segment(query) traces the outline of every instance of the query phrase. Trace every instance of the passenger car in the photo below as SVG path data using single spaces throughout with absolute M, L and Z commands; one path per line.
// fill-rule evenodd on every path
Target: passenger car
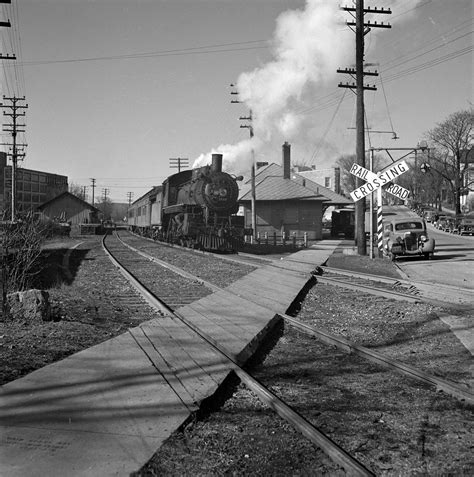
M 461 235 L 468 234 L 466 235 L 474 234 L 474 217 L 461 216 L 457 216 L 459 217 L 456 217 L 456 222 L 454 228 L 454 233 L 457 233 Z
M 383 242 L 384 250 L 389 257 L 394 261 L 397 257 L 412 256 L 423 256 L 428 259 L 432 259 L 434 255 L 435 245 L 434 239 L 428 237 L 426 223 L 422 218 L 408 216 L 388 218 L 384 220 L 384 227 Z

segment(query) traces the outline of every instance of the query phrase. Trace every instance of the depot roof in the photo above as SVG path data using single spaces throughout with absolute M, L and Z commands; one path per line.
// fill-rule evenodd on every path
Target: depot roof
M 258 201 L 268 200 L 272 201 L 283 200 L 311 200 L 323 202 L 328 205 L 345 205 L 352 204 L 352 201 L 315 182 L 304 177 L 297 173 L 291 173 L 291 178 L 287 179 L 283 177 L 283 167 L 275 163 L 271 163 L 257 171 L 255 180 L 256 186 L 256 197 Z M 249 179 L 241 187 L 239 201 L 247 201 L 251 200 L 251 184 Z

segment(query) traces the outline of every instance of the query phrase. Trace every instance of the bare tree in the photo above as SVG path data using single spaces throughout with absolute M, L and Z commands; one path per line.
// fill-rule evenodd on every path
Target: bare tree
M 110 220 L 113 206 L 113 204 L 110 198 L 108 197 L 102 197 L 100 201 L 96 204 L 96 206 L 100 211 L 102 213 L 104 221 L 105 220 Z
M 83 200 L 86 200 L 85 194 L 84 187 L 80 185 L 73 182 L 72 181 L 69 185 L 69 192 L 79 198 Z
M 429 204 L 434 206 L 441 210 L 441 193 L 442 187 L 445 181 L 439 174 L 434 173 L 431 170 L 425 173 L 418 168 L 413 168 L 397 178 L 396 182 L 410 191 L 410 197 L 418 203 L 425 204 Z
M 468 173 L 468 152 L 472 149 L 474 140 L 473 132 L 474 118 L 474 110 L 472 109 L 457 112 L 452 114 L 444 121 L 431 130 L 427 132 L 427 137 L 431 142 L 436 151 L 431 160 L 432 170 L 444 178 L 450 186 L 454 200 L 455 214 L 461 214 L 461 195 L 463 187 L 465 183 L 465 177 Z
M 355 153 L 350 155 L 343 155 L 339 157 L 336 161 L 337 166 L 339 166 L 341 170 L 341 175 L 342 187 L 345 193 L 349 193 L 357 188 L 356 181 L 356 177 L 352 174 L 350 172 L 352 165 L 357 162 Z M 380 170 L 386 165 L 388 161 L 379 155 L 375 155 L 373 165 L 374 172 L 376 173 Z M 369 164 L 369 160 L 366 158 L 366 164 Z
M 6 299 L 7 293 L 26 290 L 32 283 L 33 278 L 37 271 L 38 259 L 41 253 L 41 246 L 47 236 L 47 227 L 36 219 L 31 214 L 17 222 L 4 222 L 2 225 L 2 293 L 3 309 L 5 309 Z

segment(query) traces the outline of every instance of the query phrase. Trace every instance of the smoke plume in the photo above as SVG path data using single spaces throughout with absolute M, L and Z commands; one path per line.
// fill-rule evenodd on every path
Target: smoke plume
M 234 145 L 220 145 L 207 154 L 203 154 L 194 162 L 194 167 L 210 163 L 211 152 L 218 152 L 223 154 L 225 168 L 237 173 L 248 172 L 252 148 L 259 160 L 278 161 L 283 141 L 306 144 L 310 138 L 312 126 L 301 111 L 309 106 L 313 106 L 318 86 L 334 82 L 337 68 L 349 62 L 354 50 L 354 35 L 346 26 L 337 2 L 324 0 L 307 0 L 304 10 L 291 10 L 283 13 L 278 17 L 272 43 L 272 61 L 252 71 L 240 74 L 236 84 L 240 100 L 252 112 L 254 137 L 240 142 Z M 312 143 L 314 149 L 315 138 L 313 136 Z

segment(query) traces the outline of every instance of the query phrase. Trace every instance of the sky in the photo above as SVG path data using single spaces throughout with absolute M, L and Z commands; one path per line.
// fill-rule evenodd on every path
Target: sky
M 2 60 L 2 95 L 26 98 L 25 131 L 18 140 L 27 144 L 25 157 L 19 166 L 68 176 L 69 183 L 87 187 L 87 200 L 91 201 L 91 177 L 96 180 L 95 199 L 105 194 L 115 202 L 126 202 L 130 192 L 135 200 L 177 170 L 170 168 L 170 158 L 188 158 L 190 167 L 208 164 L 211 152 L 223 153 L 225 171 L 248 176 L 253 149 L 256 161 L 281 162 L 281 145 L 286 141 L 292 145 L 292 162 L 322 169 L 333 168 L 339 155 L 355 153 L 355 92 L 337 85 L 352 79 L 335 71 L 355 64 L 355 33 L 345 24 L 352 19 L 349 13 L 341 11 L 336 0 L 12 0 L 11 5 L 1 5 L 1 20 L 10 19 L 12 28 L 0 28 L 3 55 L 15 54 L 17 60 Z M 390 8 L 392 15 L 366 15 L 366 20 L 391 23 L 392 29 L 374 28 L 364 36 L 366 69 L 379 71 L 380 76 L 365 78 L 378 89 L 364 93 L 367 124 L 371 131 L 366 138 L 366 147 L 409 148 L 424 139 L 424 134 L 455 112 L 473 107 L 473 9 L 471 0 L 366 0 L 365 5 Z M 254 136 L 250 139 L 249 121 L 238 119 L 251 113 Z M 7 133 L 2 133 L 2 142 L 12 142 Z M 394 141 L 392 131 L 400 138 Z

